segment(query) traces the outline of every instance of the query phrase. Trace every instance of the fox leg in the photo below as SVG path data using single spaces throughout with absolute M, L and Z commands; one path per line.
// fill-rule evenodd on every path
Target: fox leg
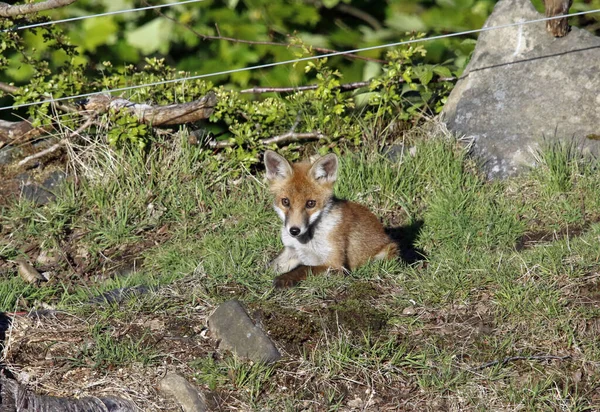
M 384 259 L 388 260 L 394 259 L 398 257 L 398 247 L 396 243 L 389 243 L 380 250 L 374 257 L 375 260 L 379 260 Z
M 296 252 L 293 248 L 285 247 L 281 253 L 269 264 L 272 270 L 279 274 L 290 272 L 301 264 Z
M 327 266 L 309 266 L 301 265 L 290 271 L 281 275 L 277 276 L 274 280 L 274 286 L 277 288 L 284 288 L 291 287 L 296 285 L 307 277 L 310 272 L 314 275 L 326 272 L 331 268 Z

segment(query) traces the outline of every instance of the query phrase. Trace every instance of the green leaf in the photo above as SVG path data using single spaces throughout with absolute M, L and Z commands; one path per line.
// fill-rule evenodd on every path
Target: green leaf
M 164 53 L 168 52 L 170 39 L 173 27 L 173 23 L 166 19 L 159 17 L 133 31 L 126 34 L 126 38 L 128 43 L 140 50 L 144 54 L 148 55 L 157 51 Z
M 111 45 L 115 43 L 117 39 L 117 35 L 118 27 L 114 20 L 113 16 L 107 16 L 84 20 L 82 27 L 83 34 L 81 37 L 81 44 L 85 49 L 85 50 L 94 52 L 98 46 L 105 45 Z
M 436 66 L 433 68 L 433 72 L 439 76 L 442 77 L 446 78 L 448 77 L 452 77 L 452 73 L 450 69 L 448 67 L 442 66 Z
M 336 6 L 339 2 L 339 0 L 323 0 L 322 2 L 324 6 L 331 9 L 332 8 Z
M 432 80 L 433 76 L 433 71 L 431 66 L 429 65 L 424 65 L 422 66 L 418 66 L 414 67 L 414 72 L 417 77 L 421 83 L 421 84 L 426 85 Z
M 368 61 L 365 65 L 363 71 L 363 75 L 362 77 L 364 81 L 372 79 L 376 77 L 381 74 L 382 69 L 381 64 L 376 62 Z
M 415 31 L 426 31 L 427 27 L 423 21 L 419 16 L 406 14 L 402 13 L 397 13 L 391 17 L 386 20 L 386 24 L 391 27 L 400 31 L 408 32 Z

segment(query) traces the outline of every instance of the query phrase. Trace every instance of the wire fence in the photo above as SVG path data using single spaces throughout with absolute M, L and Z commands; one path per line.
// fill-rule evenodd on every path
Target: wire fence
M 486 27 L 454 33 L 433 36 L 385 44 L 343 51 L 339 51 L 294 59 L 220 71 L 216 72 L 194 75 L 178 78 L 111 89 L 107 89 L 99 91 L 56 98 L 50 97 L 44 100 L 16 105 L 0 107 L 0 111 L 11 109 L 23 108 L 46 103 L 58 102 L 76 99 L 81 99 L 97 95 L 121 92 L 142 88 L 195 80 L 247 71 L 262 69 L 308 61 L 330 57 L 339 56 L 367 51 L 413 44 L 442 39 L 461 36 L 531 24 L 552 20 L 598 13 L 600 9 L 572 13 L 559 16 L 547 17 L 495 26 Z
M 155 5 L 137 8 L 120 10 L 76 17 L 58 20 L 50 21 L 27 25 L 25 25 L 13 28 L 2 30 L 2 32 L 16 31 L 63 23 L 76 21 L 99 17 L 129 13 L 162 8 L 192 3 L 197 3 L 207 1 L 205 0 L 187 0 L 179 2 Z

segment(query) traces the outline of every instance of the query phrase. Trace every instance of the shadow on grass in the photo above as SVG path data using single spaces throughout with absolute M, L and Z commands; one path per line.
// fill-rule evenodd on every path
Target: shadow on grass
M 413 264 L 422 261 L 426 258 L 425 252 L 415 246 L 416 241 L 420 233 L 424 223 L 421 219 L 405 226 L 385 228 L 386 232 L 394 242 L 398 245 L 399 256 L 406 264 Z

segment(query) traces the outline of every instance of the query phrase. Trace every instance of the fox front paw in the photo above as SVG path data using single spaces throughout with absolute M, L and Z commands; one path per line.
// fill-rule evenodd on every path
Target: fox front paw
M 271 261 L 268 265 L 269 269 L 276 273 L 284 273 L 288 271 L 289 270 L 284 270 L 287 268 L 282 264 L 281 264 L 279 259 L 275 258 L 275 259 Z
M 301 282 L 305 277 L 296 272 L 292 271 L 276 277 L 273 282 L 274 287 L 278 289 L 289 288 L 295 286 Z

